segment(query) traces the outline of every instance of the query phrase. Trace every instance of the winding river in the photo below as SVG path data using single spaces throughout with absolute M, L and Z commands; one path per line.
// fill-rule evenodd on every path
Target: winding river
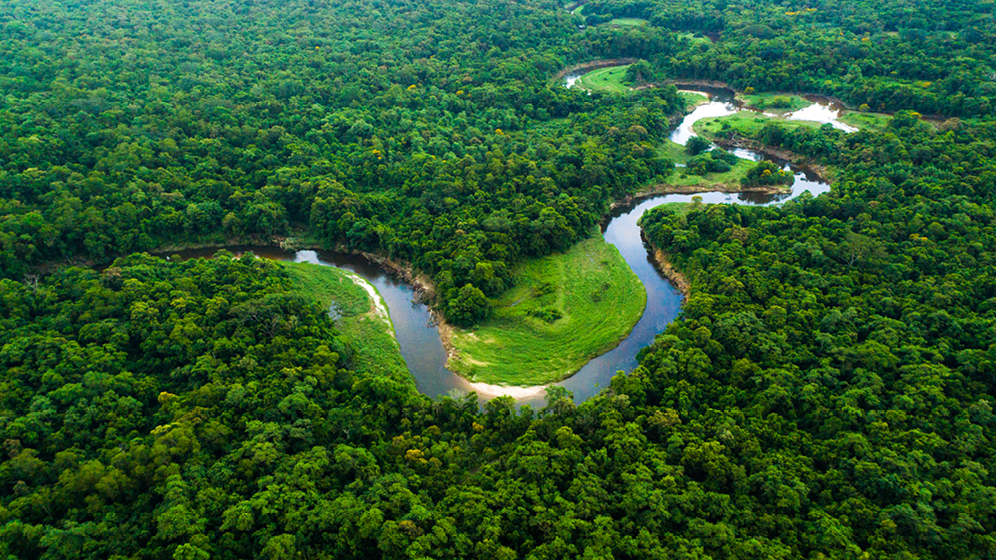
M 637 364 L 637 352 L 652 342 L 680 312 L 682 296 L 654 267 L 649 251 L 642 240 L 637 221 L 646 210 L 667 202 L 691 202 L 694 197 L 700 197 L 704 203 L 723 203 L 758 205 L 781 203 L 808 191 L 815 195 L 828 191 L 830 186 L 803 170 L 778 162 L 795 173 L 796 180 L 790 193 L 775 195 L 711 192 L 654 196 L 615 210 L 602 226 L 605 240 L 616 247 L 647 289 L 647 306 L 641 319 L 630 334 L 614 349 L 592 360 L 573 376 L 557 384 L 572 392 L 577 402 L 589 398 L 608 385 L 611 377 L 619 371 L 631 371 Z M 483 399 L 502 394 L 501 388 L 473 384 L 444 368 L 447 356 L 427 306 L 413 302 L 414 292 L 412 287 L 362 257 L 326 251 L 305 250 L 294 252 L 267 247 L 235 247 L 226 248 L 236 254 L 251 252 L 260 257 L 338 267 L 357 273 L 377 288 L 389 308 L 400 348 L 420 392 L 435 397 L 442 395 L 459 396 L 475 390 Z M 699 106 L 683 120 L 670 136 L 673 141 L 684 145 L 692 135 L 691 125 L 701 118 L 730 114 L 740 110 L 730 98 L 712 91 L 709 102 Z M 545 396 L 542 390 L 525 391 L 516 389 L 522 395 L 518 400 L 519 404 L 543 405 Z M 182 258 L 210 257 L 217 249 L 181 251 Z M 738 156 L 755 160 L 765 158 L 762 154 L 745 150 L 735 150 Z

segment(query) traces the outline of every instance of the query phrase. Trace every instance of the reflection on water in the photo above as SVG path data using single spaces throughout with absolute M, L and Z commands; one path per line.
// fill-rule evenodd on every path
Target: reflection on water
M 709 102 L 696 106 L 692 112 L 685 116 L 670 136 L 670 140 L 682 146 L 686 145 L 690 138 L 697 136 L 692 129 L 694 123 L 704 118 L 721 117 L 734 114 L 742 110 L 733 103 L 733 95 L 719 90 L 711 92 L 688 90 L 680 90 L 686 92 L 709 96 Z
M 845 108 L 840 104 L 819 96 L 807 96 L 807 100 L 814 102 L 811 105 L 785 115 L 786 119 L 793 120 L 808 121 L 824 123 L 830 123 L 833 127 L 848 133 L 858 132 L 858 129 L 843 123 L 838 120 L 843 114 Z

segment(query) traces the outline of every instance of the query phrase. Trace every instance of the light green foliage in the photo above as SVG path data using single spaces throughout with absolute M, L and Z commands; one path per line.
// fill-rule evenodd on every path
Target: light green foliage
M 747 107 L 768 112 L 783 113 L 795 111 L 811 105 L 812 102 L 802 97 L 797 95 L 774 93 L 764 93 L 760 94 L 741 95 L 739 97 Z
M 862 130 L 866 130 L 874 132 L 879 132 L 887 130 L 892 116 L 888 114 L 847 111 L 838 119 L 844 123 Z
M 690 45 L 694 46 L 705 45 L 707 46 L 713 43 L 708 37 L 703 36 L 699 34 L 688 32 L 681 32 L 675 34 L 679 39 L 688 40 Z
M 693 124 L 693 129 L 696 133 L 708 138 L 714 138 L 734 132 L 744 136 L 754 137 L 760 133 L 764 127 L 771 123 L 775 123 L 786 129 L 794 129 L 803 127 L 810 128 L 819 128 L 823 123 L 807 121 L 798 121 L 768 116 L 748 111 L 745 111 L 722 117 L 712 117 L 703 119 Z
M 625 27 L 642 26 L 648 24 L 647 20 L 643 19 L 635 18 L 616 18 L 608 22 L 607 25 L 611 26 L 620 27 Z
M 450 342 L 458 350 L 447 364 L 451 369 L 475 381 L 526 386 L 546 383 L 564 378 L 578 369 L 591 358 L 615 346 L 641 318 L 646 301 L 646 293 L 642 285 L 613 246 L 604 242 L 599 234 L 576 245 L 566 252 L 524 262 L 516 270 L 516 285 L 499 296 L 494 302 L 493 317 L 472 330 L 454 329 Z
M 667 177 L 666 181 L 668 185 L 683 187 L 692 187 L 703 190 L 737 190 L 741 180 L 754 163 L 748 160 L 737 158 L 728 171 L 718 172 L 697 172 L 694 168 L 684 167 L 676 167 L 672 174 Z M 687 166 L 694 163 L 694 157 L 688 154 L 685 147 L 668 140 L 663 143 L 659 149 L 662 155 L 674 163 Z
M 580 78 L 575 87 L 580 87 L 592 91 L 620 94 L 621 93 L 627 93 L 631 91 L 631 86 L 624 82 L 628 65 L 597 69 L 585 74 Z
M 699 105 L 704 104 L 709 102 L 709 98 L 707 96 L 700 93 L 688 91 L 679 91 L 679 96 L 686 102 L 686 106 L 689 110 Z
M 336 319 L 336 325 L 348 345 L 355 350 L 352 360 L 352 368 L 359 373 L 377 375 L 408 375 L 408 370 L 394 335 L 394 330 L 386 305 L 379 309 L 371 300 L 367 291 L 355 281 L 351 275 L 335 268 L 305 263 L 279 262 L 279 266 L 285 268 L 291 277 L 295 291 L 308 298 L 318 302 Z

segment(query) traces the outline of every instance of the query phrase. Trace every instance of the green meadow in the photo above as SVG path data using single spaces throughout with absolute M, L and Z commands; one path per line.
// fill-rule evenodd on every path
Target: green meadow
M 337 316 L 336 325 L 349 346 L 356 352 L 352 357 L 353 370 L 364 373 L 409 375 L 407 366 L 394 336 L 394 331 L 386 305 L 376 306 L 365 288 L 355 282 L 351 274 L 336 268 L 305 263 L 279 262 L 290 275 L 295 291 L 327 308 L 335 307 L 332 315 Z
M 632 90 L 630 86 L 624 82 L 626 72 L 629 65 L 604 68 L 585 73 L 576 83 L 581 87 L 590 91 L 599 91 L 613 93 L 626 93 Z
M 586 362 L 616 346 L 632 329 L 642 316 L 646 303 L 645 288 L 614 246 L 606 243 L 599 233 L 565 252 L 527 261 L 516 269 L 516 285 L 494 300 L 494 316 L 473 330 L 452 329 L 450 344 L 455 350 L 447 365 L 450 369 L 475 382 L 523 386 L 539 385 L 564 379 L 579 370 Z

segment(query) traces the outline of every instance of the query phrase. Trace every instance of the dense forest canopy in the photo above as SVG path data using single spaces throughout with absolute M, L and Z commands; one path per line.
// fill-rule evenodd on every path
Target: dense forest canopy
M 6 558 L 758 558 L 983 559 L 996 557 L 996 105 L 993 2 L 592 0 L 575 16 L 553 1 L 268 1 L 9 0 L 0 11 L 0 555 Z M 313 244 L 372 252 L 407 263 L 433 277 L 438 306 L 454 322 L 472 323 L 487 315 L 487 300 L 509 287 L 514 263 L 572 246 L 606 215 L 611 202 L 669 177 L 673 166 L 657 148 L 686 107 L 672 86 L 613 95 L 562 88 L 556 74 L 575 63 L 635 57 L 643 81 L 719 79 L 739 88 L 835 95 L 852 105 L 895 114 L 880 132 L 766 126 L 751 139 L 835 168 L 832 192 L 768 208 L 694 205 L 687 213 L 655 208 L 641 221 L 648 242 L 664 252 L 692 286 L 681 317 L 639 355 L 640 366 L 580 405 L 554 387 L 540 411 L 499 397 L 479 408 L 475 398 L 429 400 L 404 373 L 362 370 L 327 310 L 295 293 L 286 269 L 250 257 L 176 262 L 135 253 L 180 244 L 297 237 Z M 613 26 L 614 18 L 643 18 L 647 25 Z M 64 266 L 87 262 L 111 264 L 102 270 Z M 929 125 L 920 114 L 945 117 Z

